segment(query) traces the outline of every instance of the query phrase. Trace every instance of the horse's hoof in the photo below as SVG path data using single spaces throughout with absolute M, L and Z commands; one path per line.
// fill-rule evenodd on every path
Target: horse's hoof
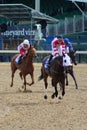
M 62 96 L 66 95 L 65 94 L 65 92 L 62 92 Z
M 13 85 L 10 85 L 11 88 Z
M 23 93 L 26 93 L 28 91 L 24 90 Z
M 68 86 L 68 83 L 66 83 L 66 86 Z
M 53 100 L 55 96 L 54 97 L 54 93 L 51 97 Z
M 62 98 L 60 95 L 59 97 L 60 101 Z
M 47 95 L 46 96 L 45 94 L 44 99 L 47 99 Z

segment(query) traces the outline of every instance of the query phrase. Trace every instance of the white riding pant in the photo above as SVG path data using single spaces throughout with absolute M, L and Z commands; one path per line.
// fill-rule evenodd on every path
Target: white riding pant
M 17 64 L 21 55 L 17 56 L 17 58 L 15 60 L 15 61 Z

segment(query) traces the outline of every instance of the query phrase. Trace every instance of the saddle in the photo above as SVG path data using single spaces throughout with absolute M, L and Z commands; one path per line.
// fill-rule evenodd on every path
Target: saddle
M 56 55 L 57 56 L 48 57 L 45 62 L 44 67 L 44 68 L 50 72 L 50 65 L 53 60 L 54 59 L 58 56 Z

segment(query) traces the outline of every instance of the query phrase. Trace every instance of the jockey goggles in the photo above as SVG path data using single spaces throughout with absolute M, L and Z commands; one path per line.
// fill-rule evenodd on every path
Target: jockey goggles
M 62 36 L 57 36 L 59 42 L 62 42 L 63 39 Z
M 58 38 L 58 41 L 61 42 L 62 42 L 63 39 L 62 38 Z

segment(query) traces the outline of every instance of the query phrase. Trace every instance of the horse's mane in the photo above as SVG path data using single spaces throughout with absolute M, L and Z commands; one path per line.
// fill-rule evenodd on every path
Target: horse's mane
M 58 59 L 59 60 L 63 59 L 62 58 L 62 56 L 57 56 L 53 59 L 56 60 Z
M 30 51 L 33 47 L 30 43 L 30 46 L 28 50 L 28 54 Z
M 57 56 L 56 59 L 55 57 L 51 63 L 51 66 L 50 71 L 57 74 L 61 74 L 64 70 L 63 63 L 63 57 L 61 56 Z
M 32 51 L 33 52 L 35 48 L 34 46 L 30 44 L 30 48 L 28 49 L 28 53 L 25 55 L 28 56 L 33 57 Z

